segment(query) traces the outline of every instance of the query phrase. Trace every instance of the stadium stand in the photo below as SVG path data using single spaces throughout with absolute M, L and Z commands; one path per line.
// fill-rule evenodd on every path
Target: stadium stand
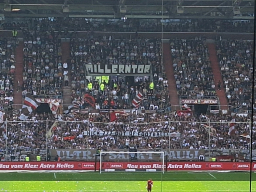
M 170 42 L 174 68 L 175 72 L 174 76 L 175 76 L 178 93 L 181 98 L 201 99 L 209 97 L 216 97 L 215 88 L 215 84 L 214 84 L 212 71 L 210 66 L 210 62 L 208 56 L 208 51 L 205 40 L 198 38 L 195 39 L 185 39 L 181 40 L 177 39 Z
M 149 102 L 143 102 L 144 109 L 149 109 L 151 105 L 164 108 L 163 103 L 160 96 L 162 95 L 164 100 L 168 98 L 166 89 L 165 88 L 162 70 L 160 65 L 161 61 L 160 51 L 161 47 L 160 41 L 156 39 L 151 40 L 145 39 L 116 39 L 112 36 L 100 36 L 95 37 L 91 34 L 88 34 L 88 38 L 86 39 L 77 38 L 72 40 L 71 45 L 71 66 L 72 70 L 71 72 L 72 80 L 71 84 L 74 100 L 81 100 L 83 95 L 88 92 L 95 97 L 97 105 L 98 103 L 101 108 L 132 108 L 132 101 L 136 96 L 139 91 L 146 97 L 150 91 L 149 86 L 150 83 L 148 78 L 144 79 L 142 77 L 138 77 L 132 82 L 127 82 L 122 78 L 109 81 L 95 81 L 91 79 L 84 80 L 85 76 L 85 64 L 110 65 L 116 64 L 133 65 L 150 64 L 153 70 L 155 87 L 156 92 L 149 97 L 155 97 L 155 101 Z M 101 84 L 105 84 L 101 90 L 100 86 Z M 91 83 L 91 87 L 87 86 Z
M 149 20 L 145 19 L 138 20 L 140 19 L 126 20 L 126 21 L 118 19 L 114 20 L 110 19 L 101 20 L 103 19 L 65 18 L 45 18 L 43 19 L 28 19 L 22 22 L 20 20 L 16 22 L 6 22 L 2 24 L 2 28 L 6 30 L 21 29 L 28 29 L 35 30 L 41 28 L 52 29 L 56 31 L 64 30 L 77 31 L 106 31 L 110 32 L 114 31 L 123 32 L 132 32 L 136 31 L 145 32 L 162 32 L 162 24 L 160 19 L 151 19 Z M 195 19 L 179 19 L 175 20 L 168 20 L 164 21 L 163 31 L 168 32 L 240 32 L 249 33 L 253 31 L 253 22 L 250 20 L 221 20 Z
M 251 81 L 252 77 L 253 47 L 253 41 L 231 40 L 227 39 L 223 39 L 216 42 L 217 46 L 217 53 L 222 74 L 224 83 L 223 87 L 226 92 L 230 107 L 232 105 L 232 111 L 237 113 L 240 112 L 244 112 L 248 113 L 248 110 L 251 110 L 250 105 L 251 107 L 251 92 L 252 86 Z
M 61 52 L 59 38 L 58 40 L 55 33 L 44 32 L 40 32 L 40 28 L 38 31 L 26 31 L 24 39 L 24 65 L 23 82 L 24 80 L 23 89 L 23 95 L 29 93 L 36 97 L 57 97 L 62 95 L 63 78 L 64 72 L 63 67 L 61 61 Z
M 26 121 L 20 121 L 20 112 L 9 113 L 13 95 L 14 65 L 14 49 L 18 40 L 10 39 L 1 39 L 1 78 L 0 82 L 1 90 L 1 110 L 5 112 L 5 118 L 9 121 L 8 134 L 3 130 L 0 140 L 0 151 L 8 150 L 8 154 L 14 155 L 16 161 L 26 151 L 36 154 L 46 155 L 48 149 L 96 149 L 100 147 L 105 150 L 124 149 L 131 144 L 136 145 L 138 149 L 148 149 L 153 150 L 170 148 L 175 149 L 209 149 L 209 131 L 204 127 L 208 122 L 206 116 L 210 121 L 215 133 L 211 133 L 210 145 L 212 149 L 248 149 L 248 145 L 241 135 L 249 132 L 248 116 L 250 107 L 252 55 L 252 41 L 215 40 L 225 90 L 233 114 L 209 113 L 205 115 L 191 112 L 184 114 L 182 109 L 177 111 L 172 109 L 168 87 L 168 71 L 162 70 L 162 43 L 160 39 L 152 38 L 147 38 L 137 35 L 136 38 L 121 37 L 114 34 L 110 35 L 95 33 L 99 30 L 108 31 L 159 31 L 160 21 L 150 22 L 139 20 L 123 22 L 111 22 L 107 20 L 103 23 L 96 20 L 74 19 L 37 19 L 16 23 L 6 23 L 2 25 L 3 29 L 22 29 L 24 45 L 24 63 L 22 95 L 31 93 L 36 99 L 43 98 L 63 99 L 63 86 L 70 86 L 72 91 L 70 107 L 63 106 L 68 109 L 64 114 L 39 113 L 34 111 L 26 116 Z M 173 38 L 169 42 L 177 89 L 179 97 L 193 99 L 217 98 L 214 81 L 214 77 L 210 63 L 208 50 L 205 38 L 201 37 L 191 38 Z M 150 64 L 152 68 L 152 79 L 136 76 L 132 82 L 127 78 L 93 79 L 85 75 L 85 64 L 94 64 L 103 66 L 117 64 L 129 65 Z M 216 21 L 216 25 L 209 25 L 207 20 L 186 20 L 178 23 L 172 22 L 164 26 L 164 31 L 207 32 L 224 32 L 228 31 L 247 32 L 251 30 L 253 25 L 251 22 L 240 22 Z M 62 48 L 62 38 L 69 42 L 70 48 L 70 58 L 63 61 Z M 234 136 L 231 132 L 229 123 L 238 112 L 243 114 L 235 118 L 237 123 Z M 136 110 L 133 102 L 140 93 L 144 96 Z M 87 31 L 87 34 L 82 37 L 68 31 Z M 58 123 L 48 136 L 48 131 L 57 120 Z M 154 90 L 150 89 L 151 80 L 154 84 Z M 85 96 L 93 100 L 85 99 Z M 171 132 L 172 136 L 167 135 Z M 7 147 L 5 143 L 7 138 Z
M 0 48 L 0 60 L 1 64 L 0 67 L 1 67 L 0 71 L 1 77 L 0 81 L 1 99 L 1 110 L 7 111 L 12 109 L 13 98 L 14 88 L 14 84 L 15 60 L 15 54 L 14 56 L 16 44 L 17 43 L 15 39 L 9 38 L 1 38 L 0 43 L 1 43 Z

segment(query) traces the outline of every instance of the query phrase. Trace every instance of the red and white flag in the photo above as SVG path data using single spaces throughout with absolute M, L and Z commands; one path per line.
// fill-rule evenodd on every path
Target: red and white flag
M 229 124 L 229 130 L 228 135 L 231 135 L 235 133 L 235 119 L 232 119 L 230 123 Z
M 179 110 L 176 112 L 177 116 L 181 117 L 182 116 L 187 117 L 191 116 L 192 112 L 191 111 L 183 110 Z
M 32 95 L 28 94 L 28 96 L 27 94 L 24 101 L 24 105 L 25 105 L 32 108 L 34 110 L 36 110 L 38 106 L 37 102 L 36 101 Z
M 138 92 L 135 98 L 133 99 L 132 104 L 133 106 L 137 108 L 137 106 L 138 108 L 143 98 L 143 96 L 141 92 Z
M 239 136 L 243 137 L 247 139 L 250 139 L 251 138 L 249 134 L 245 133 Z
M 185 111 L 191 112 L 192 111 L 190 107 L 186 104 L 185 103 L 182 107 L 182 110 Z
M 53 114 L 57 114 L 57 113 L 59 106 L 59 102 L 56 100 L 52 100 L 49 104 L 51 110 Z
M 21 114 L 19 118 L 21 120 L 26 120 L 27 116 L 31 113 L 34 111 L 32 110 L 36 110 L 38 106 L 38 103 L 37 102 L 32 95 L 28 94 L 27 94 L 24 100 L 24 104 L 22 105 Z

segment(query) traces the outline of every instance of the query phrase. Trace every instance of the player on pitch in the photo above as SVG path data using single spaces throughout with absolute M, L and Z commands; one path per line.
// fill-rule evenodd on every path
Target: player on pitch
M 151 192 L 153 186 L 153 182 L 152 179 L 149 179 L 147 182 L 147 191 L 150 192 Z

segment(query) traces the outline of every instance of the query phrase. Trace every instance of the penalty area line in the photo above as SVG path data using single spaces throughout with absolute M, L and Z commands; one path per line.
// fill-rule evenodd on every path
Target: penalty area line
M 218 179 L 216 177 L 209 172 L 208 173 L 209 175 L 215 179 Z

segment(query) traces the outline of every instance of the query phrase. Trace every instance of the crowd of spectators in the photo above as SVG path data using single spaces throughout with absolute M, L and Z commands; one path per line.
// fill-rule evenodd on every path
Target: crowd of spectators
M 236 116 L 217 114 L 202 115 L 197 118 L 192 115 L 188 116 L 178 115 L 174 113 L 148 113 L 138 110 L 134 110 L 130 112 L 119 113 L 115 122 L 108 123 L 109 113 L 102 114 L 90 113 L 76 116 L 75 121 L 59 121 L 56 127 L 52 132 L 51 137 L 46 139 L 46 134 L 56 121 L 52 115 L 48 114 L 34 114 L 30 116 L 30 121 L 21 122 L 17 122 L 18 116 L 14 115 L 9 119 L 13 121 L 8 123 L 8 134 L 0 138 L 1 152 L 6 149 L 5 140 L 7 136 L 8 154 L 14 154 L 18 156 L 27 151 L 31 151 L 33 155 L 38 152 L 45 153 L 47 149 L 96 149 L 100 148 L 106 151 L 127 149 L 130 146 L 136 146 L 138 150 L 147 150 L 168 149 L 169 145 L 173 149 L 209 149 L 209 132 L 208 125 L 214 128 L 216 131 L 211 130 L 210 139 L 210 148 L 213 150 L 219 149 L 238 150 L 244 150 L 248 149 L 248 140 L 244 137 L 239 136 L 249 132 L 250 124 L 248 117 L 242 116 Z M 234 134 L 229 135 L 230 122 L 234 117 L 237 121 Z M 253 150 L 255 147 L 255 137 L 253 137 Z M 64 116 L 62 120 L 67 120 Z M 255 128 L 253 128 L 253 133 L 255 132 Z
M 190 19 L 184 20 L 186 19 L 176 20 L 167 20 L 169 19 L 163 21 L 163 31 L 166 32 L 239 32 L 252 33 L 253 31 L 253 22 L 249 20 L 245 21 L 246 20 L 240 21 L 242 20 L 220 20 L 198 19 Z M 161 32 L 162 30 L 162 24 L 161 20 L 154 20 L 154 22 L 151 21 L 153 20 L 141 20 L 138 22 L 140 25 L 140 27 L 138 27 L 138 31 L 156 31 Z
M 120 39 L 116 39 L 112 36 L 97 36 L 89 33 L 87 38 L 73 38 L 71 42 L 71 84 L 73 96 L 73 101 L 82 100 L 85 93 L 90 93 L 95 98 L 97 107 L 108 109 L 112 108 L 117 109 L 128 108 L 132 108 L 132 101 L 140 91 L 143 94 L 144 98 L 151 98 L 142 102 L 143 109 L 149 109 L 151 105 L 153 105 L 160 109 L 166 108 L 165 101 L 169 100 L 168 96 L 166 79 L 162 73 L 161 62 L 161 43 L 159 39 L 141 39 L 143 38 L 130 39 L 124 38 Z M 123 78 L 117 77 L 113 79 L 107 80 L 100 79 L 99 81 L 91 79 L 85 79 L 86 69 L 84 64 L 94 64 L 103 66 L 106 65 L 120 65 L 118 64 L 127 65 L 151 65 L 154 76 L 153 80 L 155 88 L 154 90 L 150 90 L 149 85 L 152 81 L 149 77 L 136 77 L 131 81 L 127 81 L 125 77 Z M 104 88 L 100 88 L 101 84 L 104 84 Z M 89 82 L 93 85 L 88 88 Z
M 55 33 L 51 33 L 47 31 L 42 32 L 42 29 L 38 28 L 38 30 L 32 31 L 24 30 L 24 50 L 23 48 L 24 56 L 23 87 L 23 95 L 29 93 L 37 97 L 54 96 L 59 96 L 62 94 L 63 76 L 64 72 L 63 65 L 61 62 L 61 54 L 60 41 Z
M 206 43 L 204 39 L 198 38 L 193 39 L 179 39 L 171 40 L 170 44 L 173 62 L 174 70 L 174 74 L 176 81 L 177 90 L 180 98 L 199 99 L 208 98 L 216 96 L 215 88 L 215 84 L 213 79 L 213 75 L 208 56 L 208 51 Z
M 0 111 L 7 111 L 12 109 L 13 96 L 14 90 L 14 77 L 15 67 L 14 63 L 15 61 L 15 48 L 17 43 L 19 42 L 14 39 L 8 38 L 1 38 L 0 41 Z
M 236 32 L 253 33 L 253 20 L 232 20 L 200 19 L 168 19 L 164 20 L 156 19 L 126 19 L 128 20 L 120 19 L 98 19 L 76 18 L 42 18 L 40 19 L 28 19 L 25 21 L 10 22 L 6 21 L 2 24 L 2 28 L 6 30 L 21 29 L 28 28 L 26 29 L 36 30 L 42 27 L 48 30 L 53 30 L 58 31 L 62 30 L 77 31 L 106 31 L 133 32 L 162 32 L 162 22 L 163 20 L 163 31 L 166 32 Z
M 62 114 L 57 117 L 51 114 L 34 112 L 28 115 L 27 121 L 21 122 L 19 118 L 20 113 L 5 113 L 8 120 L 8 133 L 4 132 L 5 124 L 1 125 L 0 150 L 5 152 L 6 146 L 9 154 L 19 154 L 23 151 L 31 151 L 35 153 L 39 150 L 56 149 L 96 149 L 100 147 L 104 150 L 124 149 L 131 145 L 136 145 L 138 149 L 154 150 L 161 149 L 209 149 L 209 130 L 205 126 L 210 118 L 210 125 L 217 131 L 211 133 L 210 144 L 211 149 L 248 149 L 247 139 L 239 135 L 249 133 L 249 123 L 246 116 L 235 116 L 236 122 L 234 135 L 229 135 L 230 122 L 234 117 L 229 114 L 210 114 L 197 117 L 192 112 L 188 115 L 171 112 L 166 75 L 162 69 L 161 46 L 161 39 L 146 39 L 139 37 L 131 39 L 125 37 L 119 38 L 88 32 L 84 38 L 74 37 L 70 38 L 70 62 L 62 64 L 61 40 L 63 33 L 53 33 L 60 29 L 80 31 L 78 30 L 95 31 L 101 29 L 106 30 L 117 28 L 116 24 L 123 26 L 118 29 L 125 31 L 140 31 L 139 24 L 145 29 L 158 30 L 159 22 L 152 23 L 145 20 L 132 22 L 128 21 L 122 23 L 118 22 L 111 24 L 81 19 L 54 20 L 42 19 L 33 23 L 7 24 L 1 25 L 6 29 L 22 28 L 24 37 L 24 65 L 22 90 L 24 95 L 30 93 L 35 97 L 62 96 L 63 86 L 70 86 L 72 91 L 72 102 L 81 104 L 80 108 L 90 108 L 89 103 L 82 104 L 84 94 L 89 94 L 95 98 L 96 111 L 92 113 L 80 114 Z M 179 96 L 183 98 L 199 99 L 216 96 L 212 73 L 205 40 L 201 38 L 193 39 L 175 39 L 170 41 L 176 83 Z M 235 109 L 241 107 L 247 108 L 251 105 L 250 101 L 252 57 L 252 41 L 241 41 L 221 40 L 216 42 L 218 55 L 225 87 L 218 87 L 225 90 L 230 103 Z M 126 77 L 112 77 L 107 81 L 92 79 L 86 76 L 85 64 L 107 65 L 120 64 L 129 64 L 133 65 L 148 64 L 152 65 L 153 78 L 141 77 L 136 77 L 132 80 Z M 13 96 L 14 66 L 14 48 L 17 40 L 2 39 L 0 48 L 1 74 L 0 86 L 1 90 L 1 107 L 9 106 Z M 201 21 L 188 21 L 181 24 L 165 25 L 164 30 L 183 31 L 197 31 L 205 24 L 205 31 L 225 31 L 229 25 L 231 31 L 238 28 L 247 32 L 251 29 L 248 23 L 240 22 L 234 23 L 221 21 L 213 27 Z M 129 111 L 132 107 L 132 101 L 140 91 L 144 98 L 141 102 L 138 110 Z M 50 138 L 46 139 L 46 135 L 55 121 L 59 121 Z M 117 109 L 122 110 L 111 121 L 111 112 Z M 149 86 L 153 81 L 154 85 L 153 91 Z M 102 113 L 103 109 L 109 112 Z M 241 28 L 245 23 L 247 27 Z M 105 88 L 100 88 L 103 83 Z M 235 110 L 231 112 L 239 112 Z
M 233 40 L 222 39 L 216 42 L 217 48 L 217 54 L 219 61 L 220 66 L 224 85 L 221 85 L 221 89 L 225 90 L 229 104 L 232 106 L 233 112 L 242 112 L 247 111 L 251 109 L 251 95 L 252 85 L 251 80 L 252 82 L 253 60 L 253 41 Z
M 8 152 L 9 154 L 13 154 L 16 152 L 20 153 L 22 151 L 30 151 L 33 153 L 35 153 L 37 149 L 44 150 L 46 149 L 46 139 L 45 139 L 47 123 L 46 120 L 54 119 L 53 115 L 47 114 L 33 114 L 33 115 L 30 122 L 20 122 L 14 123 L 12 122 L 8 123 L 8 130 L 7 135 L 4 131 L 4 138 L 8 138 L 7 142 L 8 148 Z M 19 121 L 17 114 L 12 116 L 8 116 L 11 122 L 12 121 Z M 3 139 L 1 143 L 1 150 L 6 149 L 3 147 L 7 147 L 2 143 L 6 140 Z

